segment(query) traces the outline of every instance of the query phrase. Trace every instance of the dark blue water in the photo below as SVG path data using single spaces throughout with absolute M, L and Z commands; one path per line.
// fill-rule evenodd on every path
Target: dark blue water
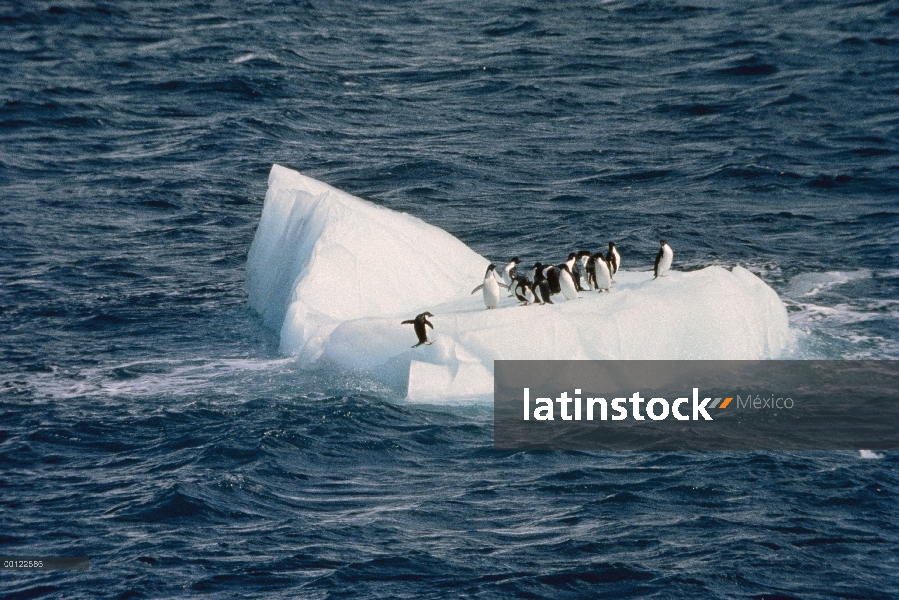
M 439 225 L 493 260 L 554 255 L 560 248 L 615 239 L 628 268 L 649 268 L 661 235 L 677 249 L 675 268 L 743 264 L 776 288 L 789 308 L 797 358 L 898 358 L 899 347 L 899 2 L 679 3 L 672 2 L 520 3 L 172 2 L 4 2 L 0 8 L 0 555 L 90 555 L 91 571 L 0 573 L 2 598 L 341 597 L 605 597 L 899 598 L 899 455 L 847 453 L 502 453 L 493 451 L 490 406 L 413 406 L 348 373 L 306 372 L 277 352 L 278 340 L 247 307 L 244 270 L 272 163 L 280 163 L 357 195 Z

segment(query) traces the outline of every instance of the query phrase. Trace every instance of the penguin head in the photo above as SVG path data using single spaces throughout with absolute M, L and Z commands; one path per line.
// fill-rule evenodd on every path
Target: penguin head
M 570 252 L 568 256 L 568 260 L 576 259 L 577 258 L 577 254 L 573 252 Z
M 563 264 L 559 266 L 560 269 L 565 271 L 566 272 L 570 275 L 572 275 L 571 271 L 567 263 L 563 263 Z
M 512 258 L 510 262 L 514 264 L 518 264 L 521 262 L 519 258 L 519 257 L 515 256 L 517 257 Z
M 668 244 L 667 243 L 665 240 L 660 240 L 660 246 L 664 246 Z
M 584 250 L 577 252 L 577 258 L 580 259 L 584 257 L 588 257 L 591 256 L 591 252 Z
M 419 315 L 419 317 L 433 317 L 434 315 L 427 311 Z
M 491 263 L 487 268 L 487 269 L 485 273 L 485 277 L 489 276 L 491 272 L 491 271 L 495 270 L 496 266 L 496 265 Z
M 609 244 L 608 245 L 610 250 L 614 250 L 615 249 L 615 245 L 614 242 L 609 242 Z

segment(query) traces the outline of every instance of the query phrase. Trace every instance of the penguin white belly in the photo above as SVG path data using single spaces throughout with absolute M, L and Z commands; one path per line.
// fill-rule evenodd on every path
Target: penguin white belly
M 602 290 L 609 290 L 611 286 L 611 277 L 608 263 L 602 260 L 596 259 L 596 269 L 597 289 Z
M 563 296 L 568 300 L 573 300 L 578 298 L 578 294 L 572 278 L 568 271 L 563 269 L 560 274 L 560 285 Z
M 500 290 L 499 285 L 495 278 L 492 276 L 485 278 L 482 290 L 483 294 L 483 298 L 485 305 L 488 309 L 496 308 L 498 306 L 500 298 Z
M 618 270 L 620 270 L 621 264 L 621 260 L 620 255 L 617 250 L 618 249 L 613 249 L 613 254 L 615 258 L 615 260 L 614 273 L 611 273 L 611 275 L 617 274 Z
M 660 262 L 658 272 L 658 276 L 664 275 L 670 267 L 672 263 L 673 259 L 673 250 L 666 244 L 662 249 L 663 255 Z

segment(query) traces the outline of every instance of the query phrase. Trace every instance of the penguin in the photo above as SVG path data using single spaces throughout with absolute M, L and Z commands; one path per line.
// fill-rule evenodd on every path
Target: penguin
M 525 276 L 519 276 L 515 278 L 510 289 L 517 299 L 525 306 L 526 306 L 536 301 L 535 295 L 530 282 Z
M 496 265 L 491 263 L 486 270 L 483 283 L 475 288 L 471 293 L 471 295 L 482 289 L 484 302 L 487 309 L 493 309 L 498 306 L 500 298 L 500 293 L 499 288 L 502 287 L 508 289 L 507 285 L 499 283 L 495 276 Z
M 426 318 L 434 316 L 427 311 L 416 316 L 414 320 L 406 320 L 400 323 L 403 324 L 411 324 L 414 326 L 414 330 L 418 338 L 418 344 L 413 345 L 412 348 L 415 348 L 423 344 L 431 346 L 432 342 L 428 340 L 426 326 L 433 328 L 433 325 Z
M 582 279 L 581 287 L 583 291 L 590 291 L 594 289 L 590 278 L 587 265 L 592 255 L 589 251 L 582 250 L 578 252 L 577 256 L 580 264 L 578 271 L 579 271 L 579 279 Z
M 591 290 L 598 288 L 597 284 L 596 263 L 596 257 L 592 254 L 588 253 L 588 257 L 586 262 L 586 266 L 588 286 Z
M 533 266 L 534 276 L 534 281 L 532 285 L 532 289 L 535 296 L 541 305 L 546 304 L 553 304 L 551 297 L 551 290 L 548 282 L 545 278 L 543 264 L 538 262 Z
M 549 285 L 551 294 L 557 294 L 561 293 L 561 285 L 559 279 L 560 268 L 550 265 L 543 267 L 543 274 Z
M 559 281 L 562 295 L 569 301 L 574 300 L 579 298 L 578 292 L 570 269 L 567 262 L 556 267 L 559 269 Z
M 609 242 L 609 249 L 605 259 L 608 264 L 609 271 L 612 278 L 610 282 L 614 283 L 614 277 L 617 273 L 620 267 L 620 261 L 621 263 L 620 255 L 615 246 L 614 242 Z
M 598 292 L 606 291 L 610 291 L 612 281 L 609 264 L 604 258 L 601 251 L 592 257 L 595 259 L 594 276 L 594 280 Z
M 517 266 L 520 262 L 520 259 L 516 256 L 509 262 L 503 270 L 501 275 L 505 285 L 511 288 L 513 282 L 518 275 Z
M 673 260 L 673 251 L 665 240 L 660 240 L 660 248 L 655 261 L 654 270 L 654 278 L 663 277 L 670 267 Z
M 571 277 L 576 291 L 584 291 L 580 283 L 580 277 L 577 268 L 577 254 L 573 252 L 569 254 L 565 264 L 567 265 L 569 273 Z

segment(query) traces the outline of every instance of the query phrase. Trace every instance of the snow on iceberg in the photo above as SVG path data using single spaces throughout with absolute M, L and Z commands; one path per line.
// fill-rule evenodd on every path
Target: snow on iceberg
M 582 298 L 554 305 L 521 307 L 505 294 L 496 310 L 485 310 L 480 294 L 469 294 L 478 285 L 489 262 L 450 234 L 415 217 L 380 207 L 286 168 L 274 164 L 260 222 L 248 258 L 246 283 L 250 304 L 270 327 L 280 330 L 281 352 L 298 356 L 304 365 L 327 364 L 368 372 L 417 401 L 492 394 L 494 359 L 757 359 L 778 357 L 790 342 L 786 309 L 774 291 L 756 276 L 738 265 L 731 270 L 716 266 L 690 272 L 673 271 L 654 281 L 651 272 L 618 272 L 612 293 L 581 293 Z M 427 310 L 433 314 L 433 345 L 410 348 L 417 341 L 411 327 L 399 323 Z

